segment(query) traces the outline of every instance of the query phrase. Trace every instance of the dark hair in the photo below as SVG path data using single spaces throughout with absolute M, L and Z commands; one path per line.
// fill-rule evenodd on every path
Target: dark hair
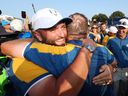
M 108 24 L 106 22 L 103 22 L 99 25 L 103 25 L 106 24 L 104 25 Z

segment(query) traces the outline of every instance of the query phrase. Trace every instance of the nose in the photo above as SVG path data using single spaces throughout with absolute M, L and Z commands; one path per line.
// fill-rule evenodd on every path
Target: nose
M 60 37 L 65 37 L 66 33 L 66 30 L 62 28 L 58 28 L 58 33 Z

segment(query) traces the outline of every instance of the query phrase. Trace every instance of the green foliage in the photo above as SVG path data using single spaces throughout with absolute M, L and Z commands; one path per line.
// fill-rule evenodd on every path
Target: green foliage
M 117 18 L 118 17 L 122 18 L 126 16 L 125 15 L 123 12 L 119 11 L 117 11 L 113 12 L 110 16 L 109 19 Z
M 94 15 L 92 18 L 92 21 L 97 21 L 99 17 L 98 15 Z
M 4 96 L 5 94 L 5 89 L 4 88 L 7 83 L 8 83 L 6 70 L 4 69 L 3 68 L 2 73 L 0 76 L 0 96 Z
M 96 14 L 92 17 L 92 21 L 95 22 L 93 21 L 98 22 L 105 22 L 109 19 L 119 18 L 121 18 L 125 17 L 125 14 L 123 12 L 119 11 L 116 11 L 112 13 L 109 17 L 109 18 L 107 16 L 107 15 L 102 13 Z
M 106 22 L 108 18 L 105 14 L 99 13 L 98 15 L 95 15 L 92 17 L 92 21 L 96 20 L 98 22 Z

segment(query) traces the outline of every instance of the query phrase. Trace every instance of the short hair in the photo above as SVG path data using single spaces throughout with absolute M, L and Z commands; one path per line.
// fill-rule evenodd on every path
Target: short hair
M 68 32 L 69 34 L 73 34 L 86 33 L 88 32 L 88 20 L 86 16 L 80 13 L 73 13 L 75 14 L 71 14 L 69 17 L 73 20 L 67 27 Z
M 100 26 L 101 25 L 102 26 L 103 25 L 107 25 L 107 22 L 101 22 Z
M 93 23 L 91 26 L 91 30 L 93 26 L 95 26 L 99 27 L 98 23 Z

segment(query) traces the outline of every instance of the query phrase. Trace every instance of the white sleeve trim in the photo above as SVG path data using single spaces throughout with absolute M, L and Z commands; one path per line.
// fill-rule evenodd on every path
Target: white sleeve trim
M 25 96 L 26 96 L 28 92 L 29 92 L 31 88 L 41 81 L 51 76 L 54 76 L 51 74 L 48 75 L 40 79 L 30 86 L 24 95 Z
M 26 49 L 26 47 L 32 42 L 27 43 L 29 44 L 25 44 L 27 45 L 23 48 L 22 55 L 24 58 L 24 53 Z

